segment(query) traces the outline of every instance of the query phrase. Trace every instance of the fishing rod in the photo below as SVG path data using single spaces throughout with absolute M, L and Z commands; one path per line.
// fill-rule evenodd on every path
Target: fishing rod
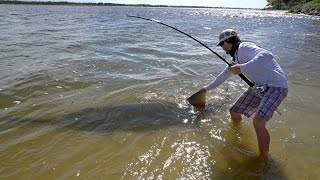
M 230 67 L 233 65 L 230 63 L 225 59 L 217 53 L 210 48 L 205 44 L 192 36 L 191 35 L 184 32 L 180 30 L 175 27 L 171 26 L 160 21 L 155 19 L 146 18 L 138 16 L 128 15 L 125 16 L 129 17 L 143 19 L 149 21 L 150 21 L 166 26 L 179 32 L 189 37 L 197 42 L 206 48 L 217 56 L 222 60 Z M 240 74 L 238 74 L 241 78 L 242 79 L 251 87 L 255 86 L 254 85 L 251 81 L 246 78 L 241 72 Z

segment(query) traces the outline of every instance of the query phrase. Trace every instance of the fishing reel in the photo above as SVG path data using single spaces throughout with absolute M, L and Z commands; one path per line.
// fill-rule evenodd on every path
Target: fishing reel
M 265 93 L 269 88 L 266 84 L 262 85 L 258 85 L 255 87 L 258 92 L 260 96 L 263 96 Z

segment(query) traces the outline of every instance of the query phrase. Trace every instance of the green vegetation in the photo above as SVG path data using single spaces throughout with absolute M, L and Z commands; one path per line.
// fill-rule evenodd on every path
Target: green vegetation
M 311 8 L 309 7 L 314 6 L 320 3 L 320 0 L 267 0 L 268 4 L 269 5 L 267 5 L 269 9 L 286 10 L 293 8 Z
M 268 4 L 267 9 L 285 10 L 289 10 L 289 12 L 294 13 L 301 13 L 311 15 L 316 15 L 320 16 L 320 0 L 267 0 Z
M 310 1 L 305 2 L 307 3 L 299 4 L 293 7 L 294 8 L 312 8 L 320 5 L 320 0 L 311 0 L 313 1 L 308 0 Z
M 309 0 L 267 0 L 268 4 L 268 6 L 267 4 L 268 9 L 285 10 L 291 9 L 293 6 L 300 5 L 304 3 L 307 3 L 305 2 Z

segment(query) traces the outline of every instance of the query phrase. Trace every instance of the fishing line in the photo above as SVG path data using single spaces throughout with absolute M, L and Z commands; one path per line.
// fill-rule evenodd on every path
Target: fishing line
M 76 94 L 73 100 L 72 100 L 69 106 L 65 112 L 68 112 L 70 108 L 76 100 L 78 94 L 79 96 L 79 94 L 78 92 L 77 95 Z M 87 77 L 84 82 L 82 84 L 80 88 L 81 91 L 86 83 Z
M 88 80 L 89 76 L 86 76 L 83 83 L 82 84 L 80 88 L 77 92 L 74 97 L 71 101 L 71 102 L 68 107 L 65 111 L 65 112 L 69 111 L 69 110 L 76 100 L 79 94 L 80 96 L 81 92 L 81 89 L 82 91 L 84 87 L 88 82 Z M 96 60 L 94 65 L 92 66 L 93 68 L 97 66 L 97 62 L 98 64 L 97 60 Z M 80 77 L 82 77 L 81 72 L 80 75 L 79 73 Z
M 194 40 L 206 48 L 217 56 L 222 60 L 230 67 L 233 65 L 230 63 L 224 58 L 210 48 L 205 44 L 192 36 L 191 35 L 184 32 L 180 30 L 175 27 L 171 26 L 160 21 L 155 19 L 146 18 L 138 16 L 129 15 L 125 15 L 128 17 L 137 18 L 145 20 L 150 21 L 166 26 L 179 32 L 185 35 Z M 243 80 L 251 87 L 255 86 L 254 85 L 251 81 L 246 78 L 241 72 L 240 74 L 238 74 L 241 78 Z

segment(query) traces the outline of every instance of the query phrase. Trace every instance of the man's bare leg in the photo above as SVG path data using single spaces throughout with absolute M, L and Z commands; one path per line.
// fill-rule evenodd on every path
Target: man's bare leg
M 256 115 L 255 115 L 253 119 L 253 124 L 257 137 L 260 154 L 259 156 L 260 160 L 265 161 L 269 160 L 268 159 L 269 148 L 270 140 L 270 135 L 267 129 L 266 130 L 266 125 L 267 121 L 264 119 Z

